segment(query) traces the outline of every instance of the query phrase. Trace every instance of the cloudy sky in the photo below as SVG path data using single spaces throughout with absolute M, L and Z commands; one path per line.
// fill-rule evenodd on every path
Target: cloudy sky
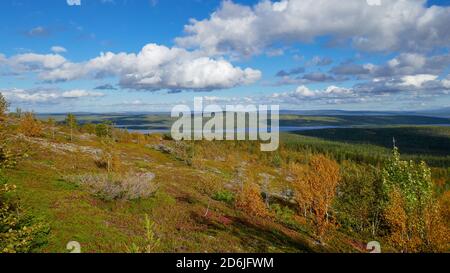
M 170 110 L 176 103 L 192 104 L 194 96 L 202 96 L 209 103 L 227 104 L 238 103 L 280 104 L 282 109 L 405 110 L 450 107 L 450 0 L 433 1 L 417 0 L 236 0 L 232 1 L 202 0 L 1 0 L 0 8 L 0 91 L 12 104 L 12 110 L 17 107 L 38 112 L 64 112 L 83 111 L 100 112 L 123 111 L 155 111 Z

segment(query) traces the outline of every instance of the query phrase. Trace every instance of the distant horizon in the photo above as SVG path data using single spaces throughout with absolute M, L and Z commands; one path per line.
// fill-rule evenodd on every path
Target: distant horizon
M 283 114 L 283 112 L 331 112 L 356 113 L 360 112 L 375 113 L 421 113 L 437 111 L 448 111 L 450 115 L 450 107 L 444 107 L 442 108 L 423 109 L 403 110 L 350 110 L 328 109 L 302 110 L 284 109 L 280 109 L 280 113 Z M 168 110 L 169 111 L 121 111 L 103 112 L 77 111 L 69 112 L 71 111 L 65 112 L 36 112 L 34 111 L 32 112 L 38 115 L 64 115 L 69 113 L 74 114 L 169 114 L 172 112 Z M 10 111 L 10 113 L 15 113 L 15 111 Z

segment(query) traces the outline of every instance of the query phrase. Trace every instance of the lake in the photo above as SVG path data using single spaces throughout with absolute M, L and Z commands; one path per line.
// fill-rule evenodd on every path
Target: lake
M 327 129 L 334 129 L 357 128 L 373 128 L 378 126 L 366 126 L 363 125 L 359 126 L 280 126 L 279 131 L 282 132 L 292 132 L 307 131 Z M 145 134 L 160 133 L 170 133 L 170 128 L 156 127 L 153 129 L 148 129 L 149 127 L 153 127 L 149 124 L 144 125 L 129 125 L 115 126 L 121 129 L 126 129 L 130 132 L 137 132 Z M 425 125 L 421 124 L 417 125 L 408 125 L 403 126 L 435 126 L 450 127 L 450 124 L 429 124 Z M 127 129 L 127 127 L 133 128 L 137 128 L 141 127 L 147 129 Z M 223 132 L 227 132 L 231 130 L 223 130 Z M 252 128 L 252 131 L 257 130 L 257 129 Z M 396 124 L 391 126 L 397 126 Z

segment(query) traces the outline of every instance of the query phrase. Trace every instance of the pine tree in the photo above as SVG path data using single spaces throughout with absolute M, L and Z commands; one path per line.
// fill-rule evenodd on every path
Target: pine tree
M 66 124 L 70 129 L 70 140 L 73 141 L 73 132 L 77 127 L 78 126 L 77 121 L 75 115 L 69 113 L 66 118 L 65 122 Z
M 9 103 L 3 95 L 4 94 L 0 93 L 0 117 L 6 114 L 7 111 L 9 107 Z

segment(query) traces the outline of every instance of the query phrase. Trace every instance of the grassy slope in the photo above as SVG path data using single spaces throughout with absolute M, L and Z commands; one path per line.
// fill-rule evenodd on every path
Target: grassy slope
M 47 147 L 41 143 L 54 142 L 47 139 L 18 140 L 16 145 L 26 145 L 29 149 L 29 157 L 21 162 L 16 170 L 8 170 L 7 174 L 11 182 L 18 186 L 18 193 L 25 206 L 51 223 L 52 230 L 49 245 L 42 251 L 49 252 L 64 252 L 66 243 L 73 240 L 81 242 L 83 252 L 122 252 L 127 250 L 126 246 L 138 241 L 144 236 L 143 223 L 144 214 L 148 214 L 156 222 L 158 235 L 162 240 L 161 252 L 297 252 L 326 251 L 331 249 L 316 246 L 305 230 L 293 230 L 272 221 L 249 218 L 236 211 L 233 207 L 222 202 L 214 201 L 201 191 L 202 184 L 196 187 L 201 181 L 212 179 L 221 181 L 230 176 L 224 162 L 223 171 L 214 172 L 192 168 L 169 155 L 135 144 L 119 144 L 117 148 L 120 152 L 123 164 L 131 171 L 144 169 L 153 172 L 161 186 L 156 195 L 146 200 L 126 201 L 101 201 L 65 179 L 66 175 L 101 172 L 90 155 L 82 152 L 71 153 Z M 75 145 L 97 148 L 101 145 L 96 137 L 92 137 L 88 140 L 80 140 L 80 136 L 76 136 Z M 67 133 L 60 132 L 58 141 L 53 143 L 67 143 Z M 352 252 L 352 246 L 343 245 L 339 247 Z M 209 205 L 209 214 L 205 218 L 205 213 Z
M 268 173 L 276 177 L 271 187 L 282 188 L 284 182 L 276 168 L 260 165 L 246 158 L 245 151 L 235 159 L 227 157 L 232 150 L 242 151 L 239 145 L 225 142 L 219 144 L 207 143 L 197 148 L 202 150 L 206 158 L 192 167 L 170 155 L 136 144 L 118 144 L 117 149 L 120 154 L 122 162 L 130 172 L 146 170 L 155 173 L 160 187 L 156 195 L 148 199 L 132 201 L 103 201 L 93 196 L 65 179 L 68 175 L 104 172 L 95 163 L 92 155 L 81 151 L 70 153 L 57 148 L 50 148 L 42 143 L 68 144 L 68 132 L 60 128 L 56 142 L 47 137 L 42 139 L 17 140 L 13 143 L 18 146 L 26 145 L 29 149 L 29 157 L 21 162 L 16 170 L 8 170 L 7 174 L 11 181 L 19 187 L 19 195 L 27 207 L 50 222 L 52 229 L 49 245 L 42 251 L 51 252 L 64 252 L 66 243 L 73 240 L 81 242 L 83 252 L 124 252 L 132 242 L 139 242 L 144 235 L 143 223 L 144 215 L 148 214 L 156 223 L 158 236 L 162 239 L 161 252 L 280 252 L 361 251 L 362 239 L 355 239 L 336 231 L 331 234 L 333 239 L 325 246 L 318 246 L 310 235 L 312 230 L 308 224 L 298 225 L 294 227 L 275 221 L 250 218 L 235 210 L 231 204 L 212 200 L 207 188 L 212 182 L 223 188 L 232 183 L 238 165 L 245 160 L 249 161 L 248 169 L 256 173 Z M 303 152 L 314 147 L 331 152 L 348 151 L 357 156 L 368 149 L 372 154 L 387 155 L 389 150 L 381 147 L 358 144 L 348 144 L 289 134 L 284 134 L 282 140 L 289 149 L 301 148 L 297 156 L 302 156 Z M 94 136 L 84 136 L 77 134 L 73 144 L 81 147 L 102 148 L 99 140 Z M 155 138 L 154 143 L 172 144 Z M 208 206 L 210 212 L 205 216 Z M 215 160 L 220 157 L 225 160 Z

